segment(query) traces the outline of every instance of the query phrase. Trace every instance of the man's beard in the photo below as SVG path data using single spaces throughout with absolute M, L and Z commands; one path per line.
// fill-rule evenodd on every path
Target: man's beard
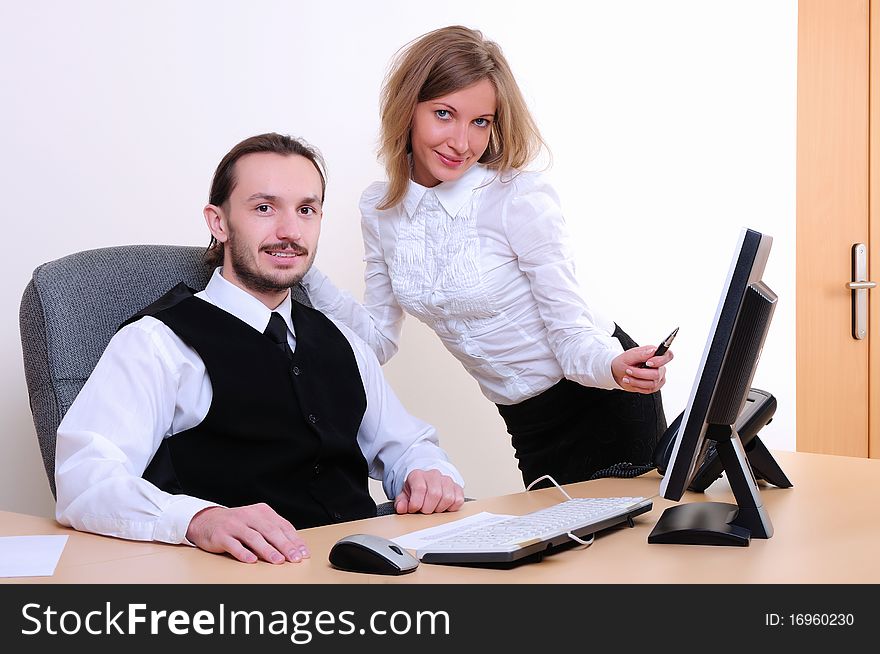
M 307 257 L 306 264 L 302 269 L 296 271 L 280 272 L 275 276 L 269 276 L 261 272 L 249 250 L 245 247 L 238 248 L 235 237 L 231 233 L 225 247 L 229 250 L 229 263 L 236 276 L 248 289 L 262 293 L 284 291 L 299 283 L 314 261 L 315 253 L 314 249 L 310 254 L 307 249 L 294 243 L 279 243 L 263 247 L 260 251 L 285 249 L 298 255 Z

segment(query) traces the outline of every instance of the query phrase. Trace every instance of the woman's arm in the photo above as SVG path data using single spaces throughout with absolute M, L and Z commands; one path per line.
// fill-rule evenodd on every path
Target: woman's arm
M 394 295 L 379 232 L 379 219 L 375 207 L 381 196 L 381 191 L 376 191 L 374 184 L 365 191 L 361 199 L 362 230 L 365 253 L 365 297 L 363 305 L 356 301 L 352 296 L 336 287 L 331 280 L 314 267 L 304 276 L 303 283 L 315 308 L 348 326 L 373 350 L 380 363 L 384 364 L 397 352 L 404 314 Z
M 533 296 L 547 330 L 548 343 L 567 378 L 584 385 L 609 389 L 620 388 L 612 372 L 612 361 L 623 352 L 621 345 L 600 323 L 600 319 L 585 301 L 576 276 L 571 241 L 556 192 L 541 176 L 533 173 L 522 173 L 512 182 L 516 187 L 502 207 L 502 225 L 510 245 L 518 260 L 518 267 L 528 278 Z

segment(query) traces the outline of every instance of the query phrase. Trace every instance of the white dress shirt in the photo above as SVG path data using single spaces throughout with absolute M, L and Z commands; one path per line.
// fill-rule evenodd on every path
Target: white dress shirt
M 611 373 L 611 362 L 623 349 L 613 335 L 614 323 L 589 308 L 577 283 L 571 246 L 557 194 L 540 173 L 501 174 L 477 164 L 457 180 L 428 188 L 411 181 L 403 201 L 387 211 L 376 208 L 386 192 L 386 183 L 376 183 L 365 189 L 360 204 L 365 252 L 365 297 L 363 306 L 337 288 L 314 267 L 303 280 L 315 307 L 347 324 L 372 347 L 382 364 L 396 353 L 405 311 L 430 326 L 479 384 L 484 395 L 494 403 L 513 405 L 548 389 L 565 377 L 583 385 L 608 389 L 619 388 Z
M 201 357 L 160 320 L 147 316 L 122 328 L 112 339 L 92 373 L 58 428 L 56 451 L 57 520 L 76 529 L 131 539 L 186 543 L 185 533 L 196 512 L 216 503 L 189 496 L 168 494 L 140 477 L 164 438 L 199 425 L 207 415 L 213 398 L 211 383 Z M 438 445 L 435 428 L 407 413 L 386 382 L 373 352 L 344 325 L 337 325 L 352 346 L 366 394 L 367 406 L 356 438 L 368 465 L 370 476 L 380 480 L 390 499 L 400 493 L 408 473 L 416 469 L 436 469 L 463 485 L 461 476 Z M 235 316 L 263 333 L 272 312 L 258 299 L 224 279 L 217 268 L 205 290 L 195 295 Z M 291 321 L 291 300 L 289 295 L 276 310 L 286 320 L 291 350 L 297 347 Z

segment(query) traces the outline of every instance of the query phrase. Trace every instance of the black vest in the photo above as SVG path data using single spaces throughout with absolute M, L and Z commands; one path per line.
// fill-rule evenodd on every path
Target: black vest
M 376 507 L 367 489 L 368 466 L 356 440 L 366 406 L 365 392 L 351 345 L 335 325 L 321 313 L 294 301 L 292 314 L 297 343 L 292 361 L 267 337 L 229 313 L 193 295 L 193 291 L 181 283 L 124 324 L 149 315 L 163 322 L 198 353 L 206 366 L 214 396 L 207 415 L 201 424 L 165 439 L 142 476 L 166 492 L 191 495 L 230 507 L 265 502 L 299 529 L 376 516 Z

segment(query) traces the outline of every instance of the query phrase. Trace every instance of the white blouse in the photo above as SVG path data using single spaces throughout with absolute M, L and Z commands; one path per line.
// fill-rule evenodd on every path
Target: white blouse
M 365 251 L 365 297 L 362 305 L 336 287 L 314 267 L 303 280 L 314 306 L 350 327 L 371 346 L 382 364 L 396 353 L 405 311 L 431 327 L 447 348 L 475 379 L 488 399 L 502 405 L 515 404 L 545 391 L 565 377 L 583 385 L 608 389 L 619 388 L 611 374 L 611 362 L 623 349 L 613 336 L 614 323 L 592 311 L 583 298 L 575 274 L 571 245 L 557 194 L 543 176 L 531 171 L 501 174 L 477 164 L 457 180 L 426 188 L 411 181 L 403 202 L 388 210 L 376 209 L 385 193 L 387 183 L 374 183 L 364 191 L 360 204 Z

